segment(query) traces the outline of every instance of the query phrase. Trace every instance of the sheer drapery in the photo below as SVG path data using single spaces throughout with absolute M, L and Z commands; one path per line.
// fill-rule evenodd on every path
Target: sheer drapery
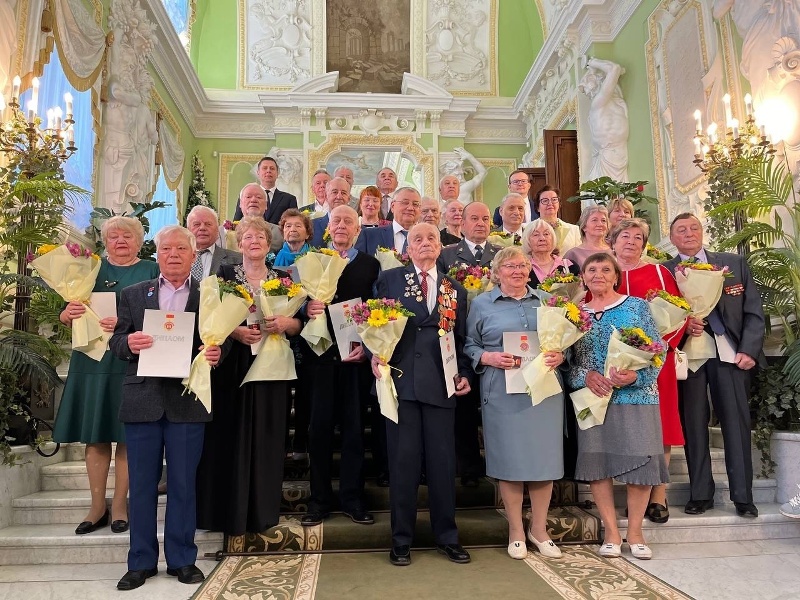
M 176 189 L 181 179 L 184 170 L 185 152 L 181 145 L 177 135 L 166 121 L 162 121 L 159 130 L 159 135 L 163 161 L 162 168 L 162 173 L 170 189 Z
M 64 59 L 66 75 L 75 88 L 86 91 L 95 81 L 100 72 L 105 49 L 106 34 L 94 20 L 82 0 L 56 0 L 51 4 L 54 8 L 56 45 Z
M 150 223 L 150 228 L 146 239 L 153 239 L 154 236 L 163 226 L 179 224 L 177 216 L 178 195 L 180 194 L 180 187 L 175 191 L 171 191 L 168 186 L 163 174 L 163 170 L 160 170 L 155 192 L 151 201 L 162 201 L 169 205 L 163 208 L 155 209 L 147 213 L 146 215 Z

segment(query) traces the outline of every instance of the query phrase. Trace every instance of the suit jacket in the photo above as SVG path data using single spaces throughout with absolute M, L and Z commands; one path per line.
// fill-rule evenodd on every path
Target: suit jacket
M 457 244 L 462 238 L 456 236 L 448 232 L 446 228 L 440 230 L 440 240 L 443 247 L 453 244 Z
M 315 201 L 312 201 L 311 203 L 301 206 L 297 209 L 301 211 L 301 212 L 306 211 L 314 212 L 315 210 L 315 205 L 316 207 Z
M 398 377 L 398 371 L 391 371 L 399 399 L 420 402 L 446 408 L 455 408 L 457 396 L 447 397 L 439 340 L 440 317 L 437 305 L 432 314 L 428 312 L 425 299 L 419 302 L 415 293 L 407 294 L 408 289 L 420 285 L 414 266 L 383 271 L 378 278 L 375 287 L 375 297 L 395 298 L 414 314 L 408 321 L 398 344 L 388 364 L 402 371 L 402 377 Z M 467 308 L 465 291 L 462 286 L 439 271 L 437 277 L 437 293 L 440 299 L 443 280 L 449 280 L 455 292 L 456 316 L 454 331 L 459 374 L 468 378 L 472 377 L 469 359 L 463 351 L 465 341 Z
M 437 261 L 437 268 L 445 273 L 456 264 L 463 263 L 469 265 L 477 265 L 474 255 L 463 238 L 459 243 L 444 247 Z M 495 255 L 500 248 L 487 242 L 483 242 L 484 250 L 479 266 L 490 266 Z
M 730 338 L 737 352 L 742 352 L 763 363 L 763 343 L 765 331 L 765 319 L 760 294 L 747 265 L 745 258 L 737 254 L 705 251 L 709 263 L 720 266 L 728 266 L 733 276 L 724 280 L 722 296 L 715 309 L 719 315 L 725 327 L 726 333 Z M 663 263 L 673 273 L 680 260 L 680 256 Z M 736 293 L 739 285 L 744 287 L 742 293 Z
M 264 214 L 264 219 L 270 223 L 278 224 L 284 211 L 290 208 L 297 208 L 297 200 L 295 196 L 286 192 L 281 191 L 276 188 L 270 199 L 268 207 Z M 233 220 L 240 220 L 243 215 L 238 198 Z
M 310 244 L 315 247 L 324 247 L 326 244 L 323 239 L 325 231 L 330 221 L 329 214 L 323 216 L 312 220 L 312 224 L 313 236 Z
M 221 265 L 227 265 L 242 264 L 243 259 L 241 253 L 225 249 L 226 248 L 216 247 L 213 254 L 209 272 L 205 274 L 207 276 L 211 274 L 216 274 Z
M 494 211 L 492 220 L 495 227 L 502 228 L 502 218 L 500 214 L 500 207 L 498 206 Z M 535 220 L 539 218 L 539 214 L 535 209 L 533 200 L 529 199 L 530 208 L 531 214 L 531 221 Z
M 127 287 L 122 291 L 118 311 L 117 325 L 109 343 L 111 351 L 119 358 L 128 362 L 127 372 L 123 381 L 122 398 L 119 413 L 119 420 L 126 423 L 155 422 L 165 415 L 170 422 L 183 423 L 211 421 L 211 416 L 192 394 L 184 392 L 181 377 L 171 378 L 145 377 L 137 375 L 139 356 L 131 352 L 127 342 L 128 335 L 142 329 L 145 308 L 159 310 L 159 290 L 158 279 L 152 279 Z M 198 313 L 199 308 L 199 283 L 192 281 L 185 311 Z M 196 356 L 202 343 L 197 328 L 197 318 L 195 318 L 194 340 L 192 346 L 192 357 Z M 223 358 L 230 346 L 230 341 L 226 341 L 222 346 Z
M 394 248 L 394 236 L 393 223 L 387 225 L 373 228 L 366 228 L 361 231 L 355 243 L 355 248 L 364 253 L 370 256 L 374 256 L 378 247 Z

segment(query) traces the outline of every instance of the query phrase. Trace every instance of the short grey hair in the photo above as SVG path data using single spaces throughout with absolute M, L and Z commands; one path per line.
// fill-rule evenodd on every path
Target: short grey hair
M 557 243 L 557 237 L 554 228 L 546 221 L 542 219 L 535 219 L 524 227 L 522 234 L 522 251 L 528 256 L 532 256 L 532 250 L 530 242 L 530 237 L 533 232 L 540 229 L 544 229 L 550 232 L 553 241 L 554 249 Z
M 609 218 L 608 210 L 605 206 L 599 205 L 589 205 L 583 209 L 580 215 L 578 223 L 581 239 L 585 239 L 585 233 L 584 229 L 587 224 L 590 217 L 596 213 L 601 213 L 605 215 L 608 223 L 608 216 Z
M 139 248 L 143 245 L 145 232 L 142 224 L 137 218 L 125 216 L 116 215 L 105 220 L 101 227 L 101 238 L 104 245 L 107 245 L 107 237 L 110 230 L 117 229 L 133 234 L 136 242 Z
M 202 205 L 195 205 L 186 216 L 186 223 L 188 224 L 190 218 L 194 216 L 203 211 L 209 212 L 214 215 L 215 220 L 218 222 L 218 213 L 212 208 L 208 206 Z
M 501 207 L 505 205 L 508 200 L 518 198 L 524 201 L 527 199 L 522 195 L 517 193 L 509 193 L 504 196 L 501 202 Z
M 193 233 L 185 227 L 178 225 L 169 225 L 160 229 L 154 236 L 154 240 L 157 250 L 159 249 L 163 239 L 176 233 L 183 234 L 188 241 L 193 252 L 196 252 L 197 247 L 196 244 L 196 239 Z

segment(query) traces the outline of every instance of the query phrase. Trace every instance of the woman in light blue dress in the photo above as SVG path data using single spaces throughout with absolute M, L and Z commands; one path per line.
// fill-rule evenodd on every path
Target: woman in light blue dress
M 531 345 L 536 348 L 537 308 L 541 303 L 537 293 L 527 285 L 531 266 L 530 260 L 519 247 L 509 247 L 497 252 L 492 264 L 492 278 L 497 286 L 473 300 L 467 320 L 467 339 L 465 350 L 470 357 L 475 371 L 481 376 L 480 395 L 483 420 L 487 475 L 498 479 L 509 525 L 509 556 L 522 560 L 527 554 L 522 514 L 522 504 L 525 481 L 531 498 L 532 516 L 527 536 L 543 555 L 556 558 L 561 556 L 561 552 L 550 539 L 546 527 L 548 509 L 554 480 L 563 477 L 563 447 L 564 397 L 562 393 L 547 398 L 535 407 L 527 393 L 506 393 L 505 371 L 515 367 L 514 354 L 503 350 L 503 333 L 508 332 L 531 333 Z M 544 364 L 551 368 L 557 367 L 565 360 L 561 352 L 547 352 Z

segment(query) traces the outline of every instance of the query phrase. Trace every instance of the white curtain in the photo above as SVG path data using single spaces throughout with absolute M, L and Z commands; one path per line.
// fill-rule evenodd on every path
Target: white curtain
M 180 143 L 176 134 L 165 120 L 162 119 L 159 130 L 159 139 L 161 146 L 163 160 L 162 167 L 164 177 L 170 189 L 173 190 L 178 186 L 183 173 L 185 157 L 185 152 Z
M 66 72 L 74 87 L 81 90 L 86 90 L 92 85 L 100 71 L 105 48 L 105 33 L 86 8 L 82 0 L 54 0 L 51 5 L 54 9 L 56 42 L 67 68 Z

